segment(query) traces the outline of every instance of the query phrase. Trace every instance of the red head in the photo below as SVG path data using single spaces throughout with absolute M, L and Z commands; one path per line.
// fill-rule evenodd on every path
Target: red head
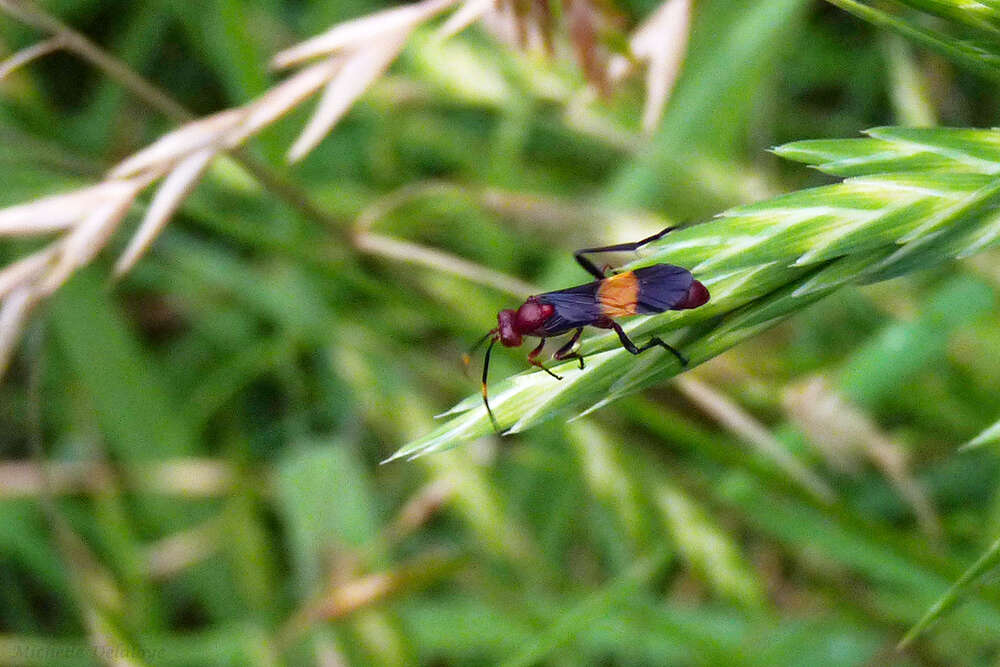
M 552 305 L 539 302 L 535 297 L 530 297 L 516 311 L 509 309 L 502 310 L 498 314 L 498 327 L 497 332 L 500 342 L 506 347 L 516 347 L 522 345 L 522 336 L 531 333 L 543 325 L 553 314 L 555 309 Z
M 490 408 L 487 395 L 487 385 L 490 356 L 494 345 L 498 341 L 506 347 L 517 347 L 521 345 L 523 336 L 528 334 L 541 335 L 535 332 L 556 312 L 553 305 L 540 302 L 536 297 L 529 297 L 517 310 L 505 309 L 498 312 L 498 327 L 490 331 L 477 342 L 463 358 L 467 366 L 472 353 L 484 342 L 489 340 L 484 360 L 482 382 L 483 399 L 490 419 L 496 432 L 500 434 L 501 430 Z

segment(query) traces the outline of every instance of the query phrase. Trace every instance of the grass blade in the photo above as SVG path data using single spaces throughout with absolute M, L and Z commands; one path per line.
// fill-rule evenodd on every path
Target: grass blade
M 928 610 L 922 618 L 910 629 L 899 643 L 898 647 L 902 649 L 910 644 L 932 623 L 939 618 L 959 601 L 960 595 L 986 573 L 1000 564 L 1000 539 L 997 539 L 987 550 Z
M 995 51 L 986 50 L 979 45 L 963 41 L 924 27 L 913 22 L 854 0 L 827 0 L 832 4 L 878 27 L 889 29 L 919 44 L 948 58 L 957 64 L 994 80 L 1000 79 L 1000 59 Z
M 974 438 L 962 446 L 960 450 L 964 451 L 977 448 L 1000 441 L 1000 419 L 993 424 L 981 432 Z
M 503 667 L 526 667 L 537 663 L 559 647 L 572 640 L 575 635 L 587 627 L 595 620 L 605 617 L 609 610 L 635 593 L 644 583 L 657 574 L 669 559 L 669 550 L 663 549 L 651 555 L 637 561 L 630 571 L 603 589 L 585 599 L 567 613 L 556 623 L 528 644 L 514 656 L 503 663 Z

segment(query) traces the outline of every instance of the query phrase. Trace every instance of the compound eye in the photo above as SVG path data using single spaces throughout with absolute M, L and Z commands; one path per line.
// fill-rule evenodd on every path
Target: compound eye
M 522 343 L 522 336 L 513 330 L 506 330 L 501 332 L 501 343 L 506 347 L 519 347 Z
M 498 329 L 501 342 L 505 347 L 516 347 L 521 345 L 522 340 L 521 336 L 517 331 L 517 313 L 512 310 L 503 310 L 498 313 Z

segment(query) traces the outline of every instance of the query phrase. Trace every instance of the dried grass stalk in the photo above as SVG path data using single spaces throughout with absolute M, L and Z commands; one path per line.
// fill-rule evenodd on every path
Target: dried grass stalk
M 417 27 L 458 4 L 460 0 L 426 0 L 342 23 L 324 33 L 276 54 L 271 64 L 277 70 L 306 64 L 305 68 L 246 104 L 186 123 L 111 168 L 102 183 L 0 210 L 0 236 L 57 235 L 47 247 L 0 270 L 0 371 L 1 375 L 31 307 L 54 292 L 78 269 L 94 259 L 125 218 L 137 197 L 155 181 L 163 180 L 139 226 L 115 264 L 116 275 L 124 274 L 139 260 L 197 184 L 216 156 L 241 144 L 322 90 L 320 102 L 287 155 L 291 161 L 300 160 L 311 152 L 373 82 L 389 68 Z M 524 12 L 512 3 L 495 4 L 494 0 L 467 0 L 445 23 L 439 34 L 448 37 L 482 18 L 505 11 L 512 12 L 521 34 L 536 33 L 545 42 L 551 42 L 552 16 L 539 8 Z M 589 0 L 572 0 L 571 36 L 583 50 L 580 57 L 591 80 L 608 80 L 605 64 L 595 55 L 604 48 L 597 42 L 596 27 L 603 18 Z M 0 65 L 3 74 L 68 44 L 77 35 L 51 17 L 39 22 L 42 9 L 21 12 L 11 3 L 0 3 L 0 9 L 27 23 L 56 32 L 54 37 L 17 54 Z M 664 74 L 669 58 L 651 46 L 654 31 L 672 22 L 664 8 L 653 15 L 660 18 L 637 33 L 637 55 L 649 59 L 651 76 L 655 70 L 657 109 L 661 108 L 670 79 Z M 688 0 L 667 0 L 669 5 L 687 5 Z

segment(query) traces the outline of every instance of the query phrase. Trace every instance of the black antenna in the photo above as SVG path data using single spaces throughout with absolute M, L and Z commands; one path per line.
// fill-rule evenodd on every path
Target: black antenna
M 483 401 L 495 431 L 498 435 L 502 435 L 502 432 L 489 405 L 487 391 L 488 371 L 491 354 L 492 349 L 496 342 L 496 338 L 493 338 L 487 348 L 485 355 L 482 378 L 482 391 Z
M 462 361 L 467 373 L 470 365 L 472 356 L 479 347 L 490 337 L 496 333 L 496 328 L 488 332 L 476 341 L 474 345 L 471 346 L 467 352 L 462 355 Z

